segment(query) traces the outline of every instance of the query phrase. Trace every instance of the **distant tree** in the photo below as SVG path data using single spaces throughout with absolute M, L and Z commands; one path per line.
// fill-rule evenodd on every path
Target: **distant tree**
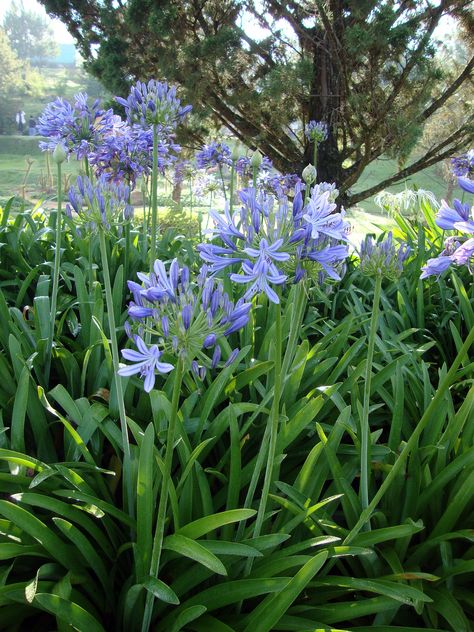
M 245 143 L 258 147 L 283 171 L 300 171 L 311 159 L 313 149 L 303 133 L 304 125 L 311 119 L 327 122 L 330 134 L 318 153 L 318 180 L 337 181 L 345 204 L 353 204 L 451 155 L 472 139 L 474 114 L 468 112 L 455 130 L 440 129 L 436 143 L 423 155 L 408 161 L 427 121 L 456 94 L 461 85 L 473 75 L 474 57 L 470 58 L 455 78 L 449 75 L 434 61 L 438 42 L 433 34 L 444 16 L 450 15 L 464 22 L 471 33 L 474 29 L 470 0 L 40 0 L 50 13 L 66 23 L 90 69 L 111 90 L 124 95 L 131 81 L 153 77 L 181 84 L 181 98 L 193 104 L 197 113 L 228 128 Z M 382 155 L 397 158 L 401 167 L 396 174 L 357 194 L 350 192 L 365 168 Z
M 13 2 L 9 9 L 4 16 L 3 27 L 12 47 L 20 59 L 34 61 L 53 56 L 57 53 L 58 48 L 56 44 L 49 20 L 37 13 L 26 9 L 21 1 L 19 2 Z

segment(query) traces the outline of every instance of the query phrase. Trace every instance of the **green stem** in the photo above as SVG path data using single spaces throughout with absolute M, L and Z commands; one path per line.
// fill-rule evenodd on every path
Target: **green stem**
M 150 576 L 154 578 L 158 576 L 162 547 L 164 536 L 168 497 L 170 484 L 172 464 L 174 451 L 174 444 L 178 419 L 179 401 L 184 371 L 183 361 L 180 357 L 177 364 L 174 380 L 171 407 L 171 411 L 168 428 L 164 463 L 162 477 L 162 482 L 159 505 L 150 566 Z M 147 592 L 144 614 L 141 631 L 148 632 L 150 625 L 152 616 L 154 600 L 154 596 L 151 592 Z
M 49 382 L 55 329 L 55 323 L 57 307 L 57 300 L 59 284 L 61 249 L 62 225 L 62 180 L 61 165 L 59 162 L 57 165 L 57 209 L 55 226 L 56 232 L 56 237 L 54 261 L 53 274 L 53 281 L 51 301 L 51 325 L 47 349 L 45 368 L 45 380 L 46 384 Z
M 253 177 L 253 188 L 256 189 L 257 185 L 257 171 L 258 171 L 256 167 L 252 167 Z
M 92 304 L 94 276 L 93 271 L 93 257 L 92 252 L 93 250 L 92 245 L 93 247 L 92 233 L 89 237 L 88 247 L 89 267 L 89 288 L 91 304 Z
M 257 538 L 260 534 L 264 519 L 267 506 L 269 493 L 273 480 L 274 465 L 278 432 L 280 408 L 281 389 L 282 379 L 282 337 L 281 314 L 281 303 L 274 306 L 276 310 L 275 327 L 275 344 L 274 367 L 274 393 L 271 412 L 268 420 L 269 428 L 269 447 L 262 493 L 253 532 L 253 538 Z M 253 562 L 250 557 L 246 566 L 246 574 L 249 574 L 252 567 Z
M 392 483 L 400 473 L 411 452 L 415 449 L 422 434 L 427 425 L 430 423 L 438 410 L 442 400 L 445 396 L 446 392 L 452 384 L 455 378 L 457 371 L 467 354 L 474 341 L 474 327 L 473 327 L 458 353 L 449 370 L 441 382 L 434 396 L 390 471 L 377 492 L 369 504 L 367 508 L 362 511 L 358 521 L 344 540 L 343 544 L 347 545 L 351 543 L 367 522 Z
M 376 334 L 377 332 L 379 312 L 382 281 L 382 275 L 377 273 L 375 285 L 372 311 L 369 335 L 364 387 L 363 406 L 361 422 L 360 426 L 361 432 L 361 450 L 360 454 L 361 468 L 360 493 L 362 508 L 367 509 L 369 502 L 370 468 L 371 456 L 369 413 L 373 360 Z M 367 527 L 370 531 L 370 522 L 368 522 Z
M 119 365 L 119 353 L 116 332 L 116 328 L 113 299 L 105 237 L 104 231 L 100 228 L 99 235 L 100 250 L 104 281 L 108 320 L 111 343 L 114 378 L 116 390 L 124 454 L 123 469 L 123 493 L 126 498 L 126 505 L 128 509 L 128 513 L 132 518 L 134 513 L 133 504 L 131 472 L 131 456 L 125 407 L 121 377 L 118 375 Z
M 124 264 L 124 286 L 123 290 L 125 295 L 127 291 L 127 280 L 130 278 L 129 273 L 130 258 L 131 244 L 131 232 L 130 221 L 126 219 L 125 226 L 125 241 Z
M 156 256 L 157 232 L 157 194 L 158 172 L 158 132 L 157 125 L 153 125 L 153 153 L 152 176 L 152 193 L 151 216 L 151 238 L 150 261 L 150 269 L 152 272 Z
M 192 220 L 193 216 L 193 196 L 192 183 L 192 179 L 190 179 L 189 184 L 190 205 L 190 217 Z
M 318 145 L 317 141 L 314 141 L 313 156 L 313 164 L 315 169 L 317 170 L 317 161 Z
M 230 183 L 229 204 L 229 211 L 232 216 L 233 208 L 234 186 L 235 165 L 235 161 L 232 161 L 230 176 Z
M 304 283 L 300 282 L 298 285 L 294 316 L 291 321 L 289 336 L 288 342 L 283 360 L 281 371 L 281 376 L 287 376 L 290 364 L 296 352 L 296 341 L 299 334 L 301 321 L 304 314 L 305 301 L 306 295 Z M 269 430 L 269 426 L 267 425 L 257 459 L 253 470 L 251 479 L 244 503 L 245 508 L 251 507 L 258 480 L 262 469 L 267 448 Z M 237 533 L 237 541 L 243 537 L 246 521 L 240 521 Z
M 221 164 L 219 164 L 219 171 L 222 184 L 223 192 L 224 196 L 224 200 L 227 201 L 227 195 L 226 190 L 223 173 Z

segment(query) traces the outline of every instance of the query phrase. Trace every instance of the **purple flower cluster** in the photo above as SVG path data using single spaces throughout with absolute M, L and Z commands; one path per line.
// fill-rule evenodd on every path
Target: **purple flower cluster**
M 129 204 L 130 188 L 122 183 L 116 184 L 110 181 L 104 176 L 99 177 L 94 183 L 87 177 L 78 176 L 75 188 L 73 185 L 69 190 L 66 208 L 66 215 L 86 230 L 95 231 L 99 226 L 106 231 L 110 230 L 113 225 L 118 225 L 120 229 L 123 221 L 131 218 L 133 214 L 133 207 Z
M 474 253 L 474 236 L 466 239 L 466 235 L 474 235 L 474 209 L 458 200 L 454 201 L 452 208 L 443 200 L 435 221 L 438 226 L 444 230 L 458 230 L 460 235 L 448 237 L 445 242 L 444 249 L 438 257 L 429 259 L 422 269 L 421 279 L 431 276 L 439 276 L 453 264 L 468 266 L 471 270 Z M 474 194 L 474 181 L 464 177 L 459 177 L 458 182 L 460 187 L 467 192 Z
M 397 247 L 393 240 L 392 232 L 390 231 L 385 239 L 378 242 L 374 240 L 372 236 L 369 236 L 362 242 L 360 252 L 360 265 L 362 272 L 368 276 L 381 276 L 393 280 L 399 278 L 402 273 L 404 263 L 410 255 L 410 248 L 407 244 L 403 243 Z
M 163 352 L 169 357 L 181 357 L 188 367 L 202 379 L 207 368 L 215 368 L 221 363 L 222 351 L 219 339 L 238 331 L 248 323 L 251 304 L 240 299 L 235 305 L 223 290 L 222 283 L 208 275 L 207 265 L 202 267 L 196 281 L 191 280 L 189 269 L 184 265 L 181 269 L 176 259 L 171 262 L 168 272 L 162 261 L 156 260 L 151 274 L 138 273 L 141 284 L 131 281 L 127 282 L 134 299 L 127 308 L 130 321 L 127 325 L 127 332 L 138 348 L 139 352 L 122 351 L 124 358 L 137 363 L 120 370 L 121 375 L 141 374 L 145 379 L 145 391 L 153 388 L 155 371 L 164 372 L 159 361 Z M 154 340 L 149 348 L 143 341 L 144 331 Z M 226 364 L 232 362 L 239 350 L 234 350 L 227 359 Z M 171 370 L 172 365 L 165 364 L 166 370 Z
M 455 176 L 462 177 L 466 177 L 470 178 L 474 177 L 474 149 L 472 149 L 467 152 L 457 157 L 454 157 L 451 159 L 452 171 Z
M 226 165 L 229 166 L 232 164 L 230 148 L 223 142 L 214 141 L 204 146 L 200 151 L 196 152 L 196 165 L 198 169 L 207 169 Z
M 305 135 L 308 140 L 312 142 L 319 143 L 327 139 L 329 130 L 328 124 L 322 121 L 310 120 L 305 127 Z
M 251 180 L 253 177 L 253 168 L 251 164 L 251 157 L 243 156 L 238 158 L 235 164 L 235 168 L 236 172 L 239 176 L 245 180 Z M 260 175 L 267 174 L 273 169 L 273 165 L 271 161 L 267 156 L 263 156 L 260 164 L 258 168 L 258 172 Z
M 116 127 L 114 132 L 104 137 L 101 144 L 91 151 L 89 155 L 89 161 L 98 176 L 103 175 L 115 181 L 125 180 L 134 186 L 138 177 L 150 175 L 152 169 L 153 135 L 151 129 L 145 129 L 138 125 L 130 126 L 124 123 Z M 177 155 L 181 149 L 170 137 L 158 138 L 157 148 L 158 158 L 158 170 L 162 173 L 177 160 Z
M 116 97 L 116 101 L 126 109 L 127 120 L 130 125 L 136 123 L 145 128 L 156 125 L 161 133 L 170 134 L 192 109 L 192 105 L 182 106 L 176 95 L 176 86 L 170 86 L 166 83 L 152 79 L 147 83 L 137 82 L 131 89 L 127 99 Z
M 288 280 L 292 270 L 295 281 L 304 277 L 308 269 L 315 266 L 333 279 L 340 279 L 335 268 L 347 257 L 347 246 L 338 242 L 347 240 L 348 223 L 343 219 L 343 214 L 335 212 L 336 205 L 328 201 L 329 193 L 312 197 L 308 205 L 303 207 L 301 185 L 297 185 L 293 204 L 284 196 L 274 197 L 262 189 L 247 188 L 240 192 L 242 207 L 231 215 L 227 206 L 223 216 L 211 209 L 210 213 L 215 226 L 212 233 L 223 245 L 212 243 L 203 243 L 198 246 L 201 258 L 210 266 L 210 271 L 215 274 L 232 266 L 239 269 L 230 273 L 230 277 L 234 282 L 248 286 L 243 297 L 247 300 L 259 293 L 264 292 L 270 301 L 279 304 L 279 297 L 273 286 L 280 286 Z
M 77 159 L 82 159 L 88 156 L 91 151 L 100 146 L 106 136 L 112 133 L 115 127 L 121 120 L 110 110 L 102 110 L 98 99 L 89 107 L 87 94 L 81 93 L 76 95 L 73 105 L 60 97 L 48 104 L 39 119 L 38 124 L 38 133 L 48 138 L 48 141 L 40 141 L 39 146 L 43 151 L 48 150 L 53 151 L 60 142 L 68 154 L 75 154 Z

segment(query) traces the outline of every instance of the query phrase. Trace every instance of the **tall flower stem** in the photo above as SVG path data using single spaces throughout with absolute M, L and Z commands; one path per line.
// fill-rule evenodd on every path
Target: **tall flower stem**
M 53 281 L 51 301 L 51 324 L 47 349 L 45 368 L 45 382 L 49 383 L 55 328 L 55 323 L 57 307 L 57 300 L 59 284 L 61 249 L 62 225 L 62 174 L 61 163 L 57 163 L 57 209 L 55 226 L 56 232 L 56 237 L 54 261 L 53 274 Z
M 315 139 L 314 143 L 313 154 L 313 164 L 315 169 L 317 170 L 317 159 L 318 147 L 318 143 Z
M 223 165 L 219 164 L 219 171 L 222 184 L 222 188 L 224 197 L 224 200 L 227 201 L 227 196 L 224 178 L 223 173 L 222 166 Z
M 267 506 L 269 493 L 273 479 L 274 466 L 279 423 L 282 377 L 282 334 L 281 311 L 281 304 L 276 304 L 275 331 L 274 377 L 274 392 L 271 412 L 268 420 L 269 432 L 269 447 L 261 498 L 258 508 L 257 515 L 252 537 L 257 538 L 260 534 L 264 519 Z M 246 566 L 246 574 L 249 573 L 252 567 L 252 560 L 250 557 Z
M 299 283 L 295 304 L 294 316 L 292 316 L 288 341 L 282 365 L 281 372 L 282 377 L 287 375 L 292 360 L 296 351 L 296 343 L 300 330 L 301 321 L 305 312 L 306 297 L 305 288 L 303 283 Z M 270 432 L 270 428 L 268 424 L 262 441 L 261 449 L 258 454 L 247 493 L 244 503 L 244 507 L 249 508 L 252 504 L 254 495 L 263 465 Z M 237 531 L 237 541 L 243 537 L 245 525 L 245 521 L 241 521 Z
M 235 170 L 235 163 L 236 162 L 232 161 L 230 176 L 230 182 L 229 203 L 229 209 L 231 215 L 233 211 L 234 184 Z
M 107 311 L 110 334 L 114 377 L 113 377 L 116 389 L 124 456 L 123 465 L 123 490 L 129 515 L 133 516 L 131 468 L 131 455 L 122 384 L 121 378 L 118 374 L 119 364 L 119 353 L 116 332 L 116 328 L 113 299 L 105 237 L 103 229 L 99 227 L 99 238 L 101 258 L 104 281 Z
M 361 450 L 360 454 L 361 468 L 360 493 L 362 508 L 366 509 L 369 504 L 370 462 L 371 458 L 369 413 L 374 349 L 378 323 L 381 291 L 382 283 L 382 274 L 377 274 L 375 281 L 375 285 L 373 303 L 369 334 L 367 358 L 365 377 L 362 415 L 360 427 L 361 429 Z M 368 521 L 366 526 L 370 531 L 370 521 Z
M 194 218 L 193 217 L 193 196 L 192 183 L 192 179 L 190 178 L 189 182 L 189 186 L 190 204 L 190 219 Z
M 94 275 L 93 268 L 93 246 L 92 233 L 89 237 L 88 247 L 89 269 L 89 288 L 91 304 L 92 304 L 93 290 Z
M 152 189 L 151 212 L 151 237 L 150 260 L 150 269 L 152 272 L 154 262 L 156 258 L 157 240 L 157 195 L 158 173 L 158 129 L 156 123 L 153 127 L 153 151 L 152 174 Z
M 160 496 L 150 567 L 150 576 L 154 578 L 158 576 L 161 555 L 165 529 L 165 524 L 168 498 L 174 449 L 174 443 L 178 419 L 179 401 L 184 371 L 183 360 L 179 358 L 177 364 L 174 380 L 171 407 L 171 411 L 167 433 L 167 438 Z M 147 592 L 141 632 L 148 632 L 150 625 L 152 616 L 154 600 L 154 596 L 151 592 Z

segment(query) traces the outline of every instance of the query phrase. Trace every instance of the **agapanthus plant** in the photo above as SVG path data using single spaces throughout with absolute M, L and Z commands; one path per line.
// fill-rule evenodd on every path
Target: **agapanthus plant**
M 165 521 L 179 406 L 179 400 L 184 372 L 191 370 L 203 379 L 206 368 L 215 368 L 221 364 L 221 340 L 245 326 L 248 320 L 250 305 L 241 300 L 234 305 L 224 291 L 221 283 L 207 276 L 207 268 L 203 266 L 196 280 L 192 279 L 188 267 L 180 268 L 176 258 L 167 269 L 161 260 L 155 260 L 152 273 L 138 275 L 142 285 L 130 280 L 129 286 L 134 298 L 128 309 L 130 320 L 127 330 L 138 350 L 123 349 L 122 356 L 133 363 L 119 369 L 118 374 L 124 376 L 139 374 L 144 380 L 145 391 L 150 392 L 154 386 L 156 373 L 165 374 L 173 370 L 173 392 L 168 425 L 162 482 L 149 574 L 152 578 L 158 576 L 165 526 Z M 148 631 L 152 614 L 154 597 L 151 591 L 147 594 L 142 629 Z M 227 359 L 227 363 L 233 362 L 239 352 L 235 348 Z
M 152 130 L 143 128 L 138 125 L 129 126 L 123 122 L 120 126 L 115 126 L 114 130 L 103 138 L 102 142 L 89 153 L 89 162 L 94 168 L 97 175 L 103 175 L 107 178 L 119 182 L 124 180 L 134 187 L 139 178 L 149 176 L 152 170 L 153 140 Z M 176 163 L 181 148 L 171 137 L 158 138 L 157 149 L 157 165 L 159 173 L 164 174 L 167 168 Z
M 80 231 L 95 231 L 99 228 L 107 232 L 115 225 L 120 229 L 124 220 L 130 219 L 133 214 L 133 208 L 130 204 L 130 187 L 122 183 L 115 183 L 108 180 L 106 176 L 102 175 L 95 182 L 87 177 L 78 176 L 75 186 L 69 188 L 68 197 L 69 201 L 66 205 L 66 213 L 78 226 Z
M 445 241 L 444 249 L 438 257 L 429 259 L 422 269 L 421 279 L 431 276 L 439 276 L 452 265 L 466 265 L 472 272 L 473 268 L 474 246 L 474 207 L 455 199 L 452 207 L 444 200 L 435 219 L 436 224 L 444 230 L 457 231 L 457 236 L 449 235 Z M 458 182 L 460 187 L 468 193 L 474 194 L 474 181 L 464 177 L 459 177 Z
M 158 224 L 157 197 L 159 165 L 159 147 L 165 147 L 174 142 L 174 135 L 177 125 L 181 123 L 193 107 L 189 105 L 183 106 L 176 95 L 176 86 L 170 86 L 166 83 L 152 79 L 147 83 L 137 82 L 130 90 L 129 96 L 125 99 L 117 96 L 115 100 L 125 108 L 129 126 L 140 125 L 145 131 L 151 130 L 152 138 L 151 217 L 150 269 L 156 257 L 156 248 L 158 233 Z
M 452 171 L 455 176 L 471 178 L 474 177 L 474 149 L 470 149 L 470 150 L 463 154 L 457 157 L 453 157 L 451 160 Z
M 198 245 L 201 257 L 210 267 L 211 271 L 215 273 L 237 264 L 241 271 L 231 271 L 231 280 L 247 286 L 244 297 L 248 299 L 261 292 L 265 293 L 271 302 L 278 303 L 279 299 L 273 286 L 279 286 L 290 280 L 300 280 L 311 270 L 323 271 L 332 278 L 338 280 L 337 266 L 347 257 L 347 247 L 339 242 L 347 241 L 348 224 L 344 219 L 343 212 L 336 212 L 336 204 L 329 202 L 329 192 L 311 197 L 307 206 L 303 206 L 301 187 L 298 186 L 292 205 L 284 195 L 277 199 L 263 190 L 250 188 L 240 191 L 241 209 L 232 214 L 227 207 L 223 216 L 212 209 L 210 213 L 215 225 L 212 234 L 224 244 L 206 243 Z
M 211 233 L 214 241 L 198 245 L 201 257 L 208 265 L 211 272 L 217 276 L 223 273 L 229 274 L 232 281 L 244 287 L 243 299 L 248 300 L 257 295 L 266 295 L 274 307 L 274 379 L 272 407 L 265 436 L 269 446 L 262 445 L 261 458 L 255 468 L 245 505 L 251 507 L 254 492 L 266 453 L 266 466 L 262 492 L 252 537 L 259 537 L 264 518 L 274 473 L 274 464 L 279 423 L 283 373 L 288 369 L 287 353 L 282 363 L 282 351 L 283 342 L 280 295 L 282 287 L 289 282 L 300 282 L 310 270 L 316 268 L 319 274 L 338 279 L 337 268 L 347 256 L 346 244 L 348 227 L 342 212 L 337 212 L 335 204 L 329 201 L 329 191 L 312 196 L 308 204 L 304 206 L 301 187 L 298 182 L 292 204 L 284 194 L 276 198 L 264 190 L 251 187 L 239 192 L 241 206 L 234 213 L 227 204 L 223 215 L 211 210 L 214 227 Z M 301 291 L 297 300 L 291 330 L 296 332 L 304 311 Z M 246 569 L 249 573 L 253 562 L 248 561 Z
M 191 105 L 182 106 L 176 95 L 176 86 L 171 86 L 166 83 L 151 79 L 146 83 L 138 82 L 131 87 L 128 98 L 116 97 L 116 101 L 124 107 L 129 124 L 137 123 L 146 128 L 157 126 L 162 133 L 172 133 L 176 127 L 192 109 Z
M 100 107 L 100 101 L 96 99 L 92 105 L 88 105 L 88 96 L 84 92 L 76 95 L 72 104 L 62 98 L 58 98 L 47 105 L 38 122 L 38 133 L 49 140 L 39 142 L 40 149 L 53 151 L 57 144 L 61 143 L 69 154 L 74 154 L 80 160 L 88 157 L 89 152 L 98 147 L 106 136 L 112 132 L 115 126 L 120 124 L 120 117 L 116 116 L 111 109 L 105 110 Z
M 231 149 L 224 142 L 213 141 L 212 142 L 204 146 L 201 150 L 196 153 L 196 165 L 198 169 L 208 169 L 223 166 L 223 165 L 230 166 L 232 162 L 231 155 Z
M 129 349 L 122 352 L 125 359 L 134 360 L 136 364 L 120 368 L 119 375 L 138 374 L 145 379 L 145 389 L 148 393 L 154 386 L 154 372 L 164 373 L 158 362 L 162 352 L 169 358 L 182 359 L 185 369 L 191 369 L 202 378 L 205 374 L 205 369 L 213 369 L 220 365 L 223 354 L 219 341 L 247 325 L 251 305 L 240 299 L 235 305 L 224 291 L 222 283 L 216 279 L 207 275 L 207 266 L 203 266 L 196 280 L 191 280 L 189 269 L 185 266 L 180 268 L 176 259 L 171 262 L 168 273 L 162 261 L 156 260 L 151 274 L 138 273 L 142 285 L 130 280 L 128 284 L 134 298 L 127 309 L 130 320 L 127 331 L 143 356 L 131 355 Z M 143 341 L 143 337 L 150 339 L 151 347 Z M 235 357 L 235 353 L 230 353 L 231 358 Z
M 375 342 L 378 325 L 382 284 L 384 278 L 394 281 L 401 276 L 404 264 L 410 254 L 410 247 L 404 243 L 396 245 L 391 231 L 385 238 L 378 241 L 374 240 L 372 236 L 368 236 L 362 243 L 360 250 L 360 268 L 363 274 L 375 278 L 375 284 L 372 304 L 368 344 L 367 361 L 365 370 L 364 391 L 362 413 L 360 419 L 360 454 L 361 472 L 359 492 L 363 509 L 368 508 L 370 500 L 369 495 L 371 472 L 371 436 L 369 420 L 369 411 Z

